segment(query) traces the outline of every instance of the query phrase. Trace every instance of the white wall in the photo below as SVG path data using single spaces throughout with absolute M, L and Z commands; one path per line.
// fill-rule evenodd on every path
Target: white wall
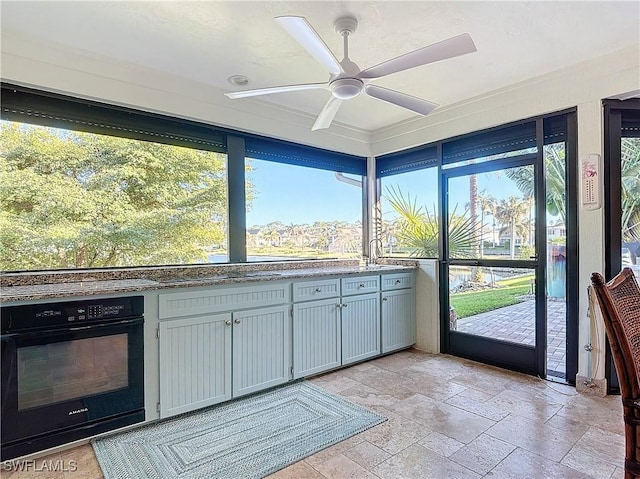
M 422 351 L 432 353 L 436 353 L 440 352 L 440 316 L 439 300 L 438 261 L 434 260 L 419 260 L 419 269 L 416 275 L 416 319 L 417 325 L 416 348 Z

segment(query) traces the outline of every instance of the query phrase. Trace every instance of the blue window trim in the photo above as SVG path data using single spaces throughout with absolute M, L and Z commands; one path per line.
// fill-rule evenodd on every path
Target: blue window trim
M 332 171 L 366 176 L 366 158 L 304 145 L 281 140 L 257 136 L 242 135 L 245 140 L 245 154 L 247 158 L 262 160 Z
M 269 138 L 208 124 L 74 97 L 6 83 L 1 84 L 1 119 L 6 120 L 107 135 L 226 153 L 228 135 L 245 139 L 245 157 L 339 172 L 366 176 L 366 158 L 277 139 Z
M 467 160 L 536 147 L 536 119 L 528 119 L 521 121 L 467 134 L 438 142 L 423 145 L 381 156 L 376 158 L 376 174 L 378 178 L 445 164 L 449 164 Z M 567 135 L 565 115 L 567 111 L 553 113 L 543 117 L 544 127 L 544 144 L 549 144 L 564 141 Z M 438 159 L 438 146 L 442 151 L 442 159 Z

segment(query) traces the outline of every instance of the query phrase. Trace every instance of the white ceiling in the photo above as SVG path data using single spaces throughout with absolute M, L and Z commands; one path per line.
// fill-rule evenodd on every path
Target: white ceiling
M 387 76 L 372 83 L 436 102 L 444 107 L 529 79 L 638 44 L 640 36 L 640 2 L 560 2 L 516 1 L 494 2 L 367 1 L 281 2 L 210 1 L 206 2 L 106 2 L 12 1 L 2 0 L 2 33 L 85 51 L 95 58 L 136 64 L 164 73 L 169 73 L 227 91 L 241 90 L 227 83 L 228 76 L 240 74 L 250 78 L 249 89 L 291 84 L 328 81 L 326 71 L 272 19 L 280 14 L 305 16 L 338 58 L 342 59 L 342 39 L 333 28 L 334 19 L 347 14 L 354 15 L 360 24 L 350 42 L 350 58 L 363 69 L 412 50 L 466 32 L 474 39 L 478 52 Z M 336 117 L 336 123 L 360 130 L 373 131 L 416 117 L 414 113 L 362 95 L 344 103 Z M 304 91 L 246 100 L 225 100 L 231 102 L 266 101 L 316 116 L 330 95 L 325 91 Z M 153 88 L 154 77 L 146 79 Z

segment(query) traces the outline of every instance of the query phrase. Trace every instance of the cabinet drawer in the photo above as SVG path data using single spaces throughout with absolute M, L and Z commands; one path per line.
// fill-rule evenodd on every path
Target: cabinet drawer
M 255 286 L 223 288 L 215 288 L 198 291 L 184 291 L 159 295 L 159 319 L 163 319 L 227 311 L 282 304 L 290 302 L 290 283 L 276 283 Z
M 382 275 L 382 291 L 408 288 L 412 288 L 414 284 L 414 273 L 400 273 L 388 274 Z
M 340 283 L 340 279 L 328 279 L 328 280 L 297 282 L 293 284 L 293 301 L 296 302 L 321 299 L 325 299 L 337 297 L 341 294 L 339 289 Z
M 380 277 L 376 275 L 377 276 L 364 276 L 344 278 L 341 280 L 342 284 L 342 296 L 368 293 L 380 291 Z

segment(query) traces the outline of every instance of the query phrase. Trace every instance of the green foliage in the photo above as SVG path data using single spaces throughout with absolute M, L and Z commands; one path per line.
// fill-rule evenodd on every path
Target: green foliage
M 398 187 L 391 186 L 387 188 L 385 197 L 400 218 L 396 233 L 399 247 L 409 249 L 411 256 L 438 258 L 438 240 L 439 234 L 437 213 L 429 213 L 426 207 L 418 206 L 416 197 L 412 198 L 407 192 L 406 196 Z M 449 253 L 451 257 L 460 258 L 466 258 L 473 257 L 475 249 L 480 237 L 480 225 L 466 215 L 457 215 L 455 209 L 448 219 L 449 243 Z
M 25 270 L 189 263 L 206 261 L 205 247 L 224 242 L 226 226 L 226 172 L 224 155 L 192 149 L 106 136 L 3 122 L 0 126 L 1 161 L 0 170 L 0 269 L 5 270 Z
M 532 276 L 520 277 L 509 280 L 502 280 L 497 282 L 499 287 L 478 291 L 472 291 L 450 294 L 450 304 L 456 311 L 458 318 L 462 318 L 494 310 L 521 302 L 519 297 L 530 293 Z
M 519 259 L 528 260 L 530 260 L 535 254 L 535 248 L 532 246 L 527 244 L 520 247 L 518 255 Z
M 546 170 L 546 208 L 548 213 L 553 216 L 560 216 L 563 223 L 566 221 L 566 197 L 565 193 L 566 189 L 565 168 L 565 148 L 564 143 L 557 143 L 544 146 L 544 155 Z M 534 169 L 531 167 L 522 167 L 518 168 L 510 168 L 505 171 L 506 176 L 515 182 L 519 190 L 527 197 L 533 197 L 535 193 L 534 188 Z
M 640 241 L 640 138 L 623 138 L 621 142 L 621 153 L 622 185 L 621 199 L 622 205 L 622 215 L 621 219 L 623 242 L 629 242 Z

